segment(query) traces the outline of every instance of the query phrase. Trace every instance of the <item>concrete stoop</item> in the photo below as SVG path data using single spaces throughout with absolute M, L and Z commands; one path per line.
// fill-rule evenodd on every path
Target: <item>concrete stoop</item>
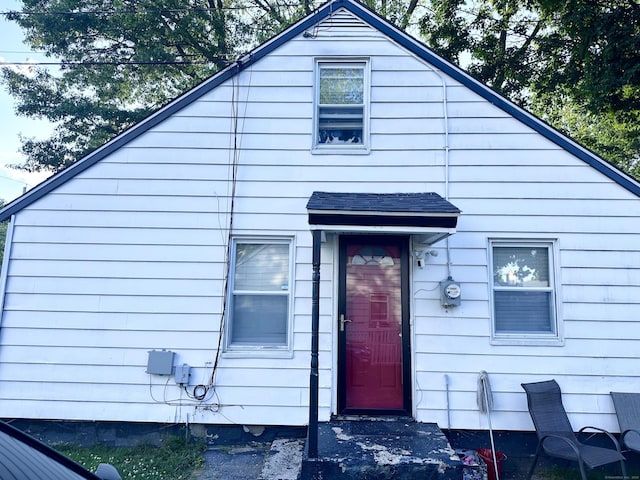
M 416 423 L 409 419 L 365 419 L 333 421 L 319 424 L 318 434 L 318 458 L 309 458 L 306 449 L 302 464 L 301 480 L 324 480 L 333 478 L 366 480 L 371 479 L 383 479 L 406 480 L 418 479 L 449 480 L 462 478 L 462 464 L 444 435 L 436 424 Z

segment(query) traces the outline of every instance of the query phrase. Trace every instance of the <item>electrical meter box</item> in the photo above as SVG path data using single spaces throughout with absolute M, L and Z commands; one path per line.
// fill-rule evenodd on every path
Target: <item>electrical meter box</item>
M 175 353 L 167 350 L 153 350 L 148 352 L 148 364 L 146 373 L 157 375 L 171 375 L 173 372 L 173 366 Z
M 452 277 L 448 277 L 447 279 L 440 282 L 441 302 L 442 306 L 447 307 L 459 306 L 461 303 L 461 288 L 460 284 L 452 279 Z

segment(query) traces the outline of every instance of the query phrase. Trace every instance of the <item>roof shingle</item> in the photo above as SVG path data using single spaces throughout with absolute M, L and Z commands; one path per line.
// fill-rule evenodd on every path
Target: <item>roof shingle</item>
M 438 214 L 436 213 L 453 214 L 461 213 L 458 208 L 434 192 L 416 193 L 394 193 L 390 194 L 370 193 L 317 192 L 313 192 L 307 204 L 307 210 L 341 211 L 384 212 L 427 213 Z

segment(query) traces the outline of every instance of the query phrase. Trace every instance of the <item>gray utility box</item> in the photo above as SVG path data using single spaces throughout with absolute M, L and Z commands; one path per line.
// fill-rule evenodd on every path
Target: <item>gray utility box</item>
M 181 365 L 176 365 L 175 370 L 175 383 L 179 385 L 188 385 L 190 376 L 191 375 L 190 371 L 191 367 L 187 364 L 183 364 Z
M 176 353 L 166 350 L 153 350 L 148 352 L 148 358 L 147 373 L 157 375 L 171 375 L 173 372 L 174 357 Z

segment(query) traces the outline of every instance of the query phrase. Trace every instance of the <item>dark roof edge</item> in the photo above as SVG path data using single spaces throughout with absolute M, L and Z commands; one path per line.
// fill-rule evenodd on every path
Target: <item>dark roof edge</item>
M 162 107 L 149 117 L 125 131 L 107 143 L 64 170 L 46 180 L 25 194 L 6 205 L 0 212 L 0 221 L 5 220 L 18 211 L 34 202 L 67 181 L 155 126 L 268 54 L 272 51 L 341 8 L 347 9 L 406 49 L 434 66 L 490 102 L 522 122 L 562 148 L 585 162 L 636 195 L 640 197 L 640 183 L 587 149 L 581 146 L 541 120 L 500 95 L 459 68 L 435 54 L 425 45 L 384 20 L 371 10 L 354 0 L 335 0 L 326 4 L 314 13 L 306 17 L 242 57 L 237 61 L 175 100 Z

